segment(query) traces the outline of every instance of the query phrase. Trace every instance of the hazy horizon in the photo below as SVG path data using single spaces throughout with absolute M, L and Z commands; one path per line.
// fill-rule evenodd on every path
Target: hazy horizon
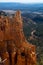
M 24 0 L 0 0 L 0 4 L 2 2 L 11 2 L 16 3 L 14 2 L 19 3 L 26 3 L 24 4 L 31 3 L 43 3 L 43 0 L 26 0 L 28 1 Z
M 0 2 L 0 4 L 3 3 L 13 3 L 24 4 L 43 4 L 43 2 L 41 3 L 28 3 L 16 2 Z

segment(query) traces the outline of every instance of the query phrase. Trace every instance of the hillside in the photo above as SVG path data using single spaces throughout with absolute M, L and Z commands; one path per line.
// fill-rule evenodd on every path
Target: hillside
M 43 14 L 43 2 L 42 4 L 36 3 L 38 4 L 29 4 L 17 3 L 13 3 L 9 2 L 11 3 L 0 3 L 0 7 L 1 5 L 0 10 L 17 10 L 26 11 L 30 11 L 33 12 L 31 11 L 36 12 L 42 12 Z M 5 5 L 6 5 L 6 6 L 5 7 Z

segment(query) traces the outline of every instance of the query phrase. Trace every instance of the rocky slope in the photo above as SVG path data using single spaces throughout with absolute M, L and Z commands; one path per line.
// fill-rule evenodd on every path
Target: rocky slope
M 0 56 L 2 60 L 2 63 L 4 63 L 4 65 L 35 65 L 36 63 L 36 57 L 35 48 L 37 48 L 33 45 L 27 42 L 27 41 L 24 35 L 23 30 L 23 22 L 21 21 L 23 21 L 21 16 L 21 12 L 19 11 L 18 11 L 14 14 L 16 15 L 12 18 L 7 17 L 9 16 L 2 17 L 4 16 L 0 16 Z

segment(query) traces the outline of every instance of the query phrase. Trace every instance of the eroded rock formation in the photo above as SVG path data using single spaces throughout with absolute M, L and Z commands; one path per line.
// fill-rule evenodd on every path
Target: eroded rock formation
M 5 18 L 0 17 L 0 56 L 2 59 L 2 63 L 3 61 L 4 65 L 35 65 L 36 63 L 36 57 L 35 50 L 35 46 L 27 42 L 27 41 L 24 35 L 23 30 L 23 24 L 22 20 L 21 13 L 22 12 L 18 11 L 14 14 L 16 15 L 12 18 L 8 17 L 3 17 Z

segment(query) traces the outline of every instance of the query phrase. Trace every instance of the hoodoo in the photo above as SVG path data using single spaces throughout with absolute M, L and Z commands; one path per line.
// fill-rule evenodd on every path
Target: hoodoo
M 2 65 L 35 65 L 36 63 L 36 59 L 35 46 L 31 44 L 28 42 L 27 41 L 24 35 L 23 30 L 23 22 L 21 21 L 23 21 L 21 16 L 21 12 L 19 11 L 18 10 L 15 14 L 15 16 L 11 18 L 6 16 L 7 17 L 1 18 L 0 16 L 0 56 L 2 60 L 1 61 L 3 62 L 0 62 L 4 64 Z

